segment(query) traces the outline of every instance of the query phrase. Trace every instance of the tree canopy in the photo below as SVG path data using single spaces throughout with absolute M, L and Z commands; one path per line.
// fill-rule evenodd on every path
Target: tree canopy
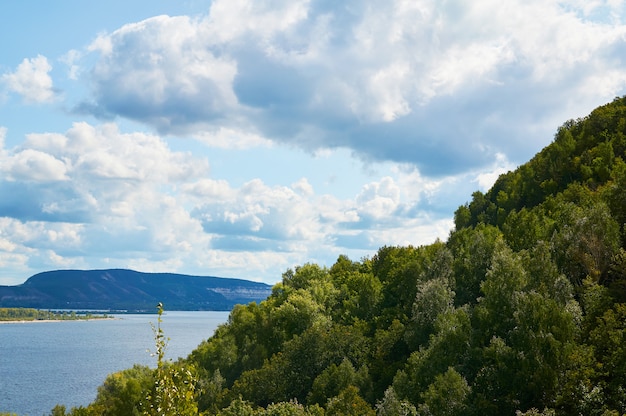
M 186 391 L 197 413 L 225 415 L 513 415 L 626 414 L 626 128 L 626 98 L 618 98 L 582 119 L 569 121 L 558 129 L 553 142 L 527 163 L 501 176 L 487 193 L 476 192 L 455 214 L 455 228 L 446 241 L 418 247 L 381 247 L 374 256 L 355 261 L 341 255 L 330 268 L 308 263 L 285 272 L 267 300 L 234 307 L 227 322 L 183 360 L 170 365 L 179 372 L 192 371 L 195 389 Z M 102 411 L 101 403 L 123 403 L 144 400 L 157 373 L 136 367 L 108 378 L 93 405 L 71 410 L 71 415 L 128 414 Z

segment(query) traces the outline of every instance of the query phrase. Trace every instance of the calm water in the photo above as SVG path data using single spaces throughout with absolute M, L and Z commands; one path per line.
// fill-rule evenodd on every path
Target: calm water
M 38 416 L 47 415 L 56 404 L 64 404 L 68 409 L 74 406 L 86 405 L 95 399 L 97 388 L 110 373 L 129 368 L 135 363 L 156 367 L 156 359 L 148 351 L 154 351 L 154 339 L 150 323 L 157 324 L 157 315 L 119 315 L 117 320 L 107 320 L 0 324 L 0 412 L 14 412 L 20 415 Z M 170 338 L 166 355 L 173 359 L 186 356 L 203 340 L 211 336 L 219 324 L 226 322 L 229 312 L 165 312 L 162 325 L 165 335 Z

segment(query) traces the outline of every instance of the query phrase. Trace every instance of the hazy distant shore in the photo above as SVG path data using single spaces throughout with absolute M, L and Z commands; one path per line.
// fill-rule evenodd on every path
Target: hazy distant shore
M 106 320 L 110 320 L 121 319 L 116 317 L 110 316 L 105 317 L 98 317 L 71 319 L 44 319 L 26 320 L 20 319 L 22 320 L 0 320 L 0 324 L 11 324 L 32 323 L 37 323 L 60 322 L 64 322 L 87 321 Z

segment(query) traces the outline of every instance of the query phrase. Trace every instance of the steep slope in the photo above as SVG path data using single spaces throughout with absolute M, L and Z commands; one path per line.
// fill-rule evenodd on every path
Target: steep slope
M 624 166 L 624 160 L 626 153 L 626 97 L 622 97 L 596 109 L 587 117 L 576 120 L 570 120 L 558 129 L 554 141 L 531 159 L 517 169 L 500 176 L 492 188 L 485 194 L 476 191 L 471 202 L 459 208 L 455 217 L 457 229 L 476 225 L 480 222 L 493 225 L 503 225 L 511 211 L 532 208 L 563 191 L 573 184 L 579 184 L 591 190 L 596 190 L 604 185 L 626 185 L 626 172 Z M 613 215 L 622 226 L 626 221 L 626 197 L 616 194 L 612 201 L 608 201 Z
M 195 276 L 167 273 L 145 273 L 121 269 L 108 270 L 64 270 L 44 272 L 33 276 L 20 286 L 0 286 L 0 307 L 16 307 L 84 309 L 145 310 L 153 311 L 157 302 L 162 302 L 170 310 L 229 310 L 236 304 L 263 300 L 271 293 L 270 285 L 246 280 Z
M 626 130 L 626 97 L 621 97 L 596 109 L 586 117 L 569 121 L 559 128 L 552 143 L 519 168 L 500 176 L 488 193 L 475 192 L 470 203 L 460 207 L 455 214 L 456 231 L 481 225 L 498 226 L 509 246 L 516 250 L 531 249 L 540 241 L 550 245 L 555 262 L 575 285 L 580 285 L 585 278 L 589 277 L 607 287 L 618 300 L 626 302 Z
M 227 323 L 176 366 L 176 371 L 196 371 L 200 388 L 184 398 L 206 414 L 293 415 L 460 415 L 467 416 L 532 415 L 626 415 L 626 257 L 624 232 L 626 198 L 626 98 L 619 98 L 579 120 L 567 122 L 556 134 L 555 141 L 515 171 L 502 175 L 487 194 L 476 192 L 471 202 L 459 208 L 455 216 L 456 228 L 446 241 L 418 247 L 381 247 L 373 257 L 353 261 L 343 255 L 329 268 L 309 263 L 286 272 L 265 301 L 234 307 Z M 134 397 L 119 414 L 137 413 L 148 392 L 101 390 L 92 410 L 99 404 L 119 403 L 118 397 Z M 121 373 L 110 378 L 118 385 L 154 384 L 150 377 Z
M 241 406 L 241 398 L 253 406 L 271 407 L 273 403 L 294 400 L 311 407 L 323 406 L 329 414 L 337 414 L 332 405 L 362 406 L 364 400 L 371 406 L 360 414 L 365 414 L 411 414 L 503 415 L 518 414 L 621 414 L 626 411 L 624 343 L 626 333 L 626 256 L 623 245 L 626 202 L 626 98 L 620 98 L 579 120 L 568 122 L 557 131 L 555 141 L 518 169 L 501 176 L 486 195 L 476 191 L 471 202 L 459 208 L 455 216 L 456 227 L 447 241 L 419 247 L 382 247 L 374 257 L 355 263 L 342 255 L 330 269 L 308 264 L 286 274 L 268 299 L 260 304 L 234 308 L 228 324 L 194 351 L 187 361 L 209 374 L 204 381 L 219 392 L 199 397 L 200 407 L 214 413 L 223 408 Z

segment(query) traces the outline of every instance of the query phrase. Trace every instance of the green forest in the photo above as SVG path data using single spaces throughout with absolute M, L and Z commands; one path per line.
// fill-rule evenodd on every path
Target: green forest
M 370 258 L 355 260 L 341 255 L 330 268 L 308 263 L 286 271 L 266 301 L 235 306 L 225 324 L 186 358 L 175 362 L 159 361 L 156 369 L 139 366 L 110 375 L 99 388 L 96 400 L 86 407 L 66 409 L 59 404 L 50 415 L 138 415 L 142 414 L 223 415 L 626 415 L 626 97 L 622 97 L 558 128 L 552 143 L 519 168 L 501 176 L 487 193 L 477 192 L 454 213 L 455 226 L 447 240 L 421 246 L 384 246 Z M 158 349 L 166 347 L 159 328 L 154 331 Z

